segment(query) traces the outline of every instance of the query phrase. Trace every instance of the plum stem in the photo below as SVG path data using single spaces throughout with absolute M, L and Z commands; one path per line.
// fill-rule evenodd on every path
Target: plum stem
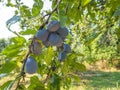
M 56 5 L 51 12 L 43 16 L 44 19 L 47 15 L 48 16 L 47 20 L 39 27 L 39 30 L 43 28 L 49 21 L 49 20 L 52 15 L 57 9 L 62 0 L 59 0 Z

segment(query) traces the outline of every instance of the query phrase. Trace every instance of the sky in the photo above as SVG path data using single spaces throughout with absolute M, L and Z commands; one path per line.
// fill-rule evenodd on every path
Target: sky
M 3 38 L 7 39 L 8 38 L 15 36 L 15 35 L 6 28 L 6 21 L 11 18 L 14 14 L 15 8 L 7 7 L 1 3 L 0 4 L 0 39 Z M 43 10 L 45 10 L 50 9 L 51 5 L 51 1 L 50 3 L 49 0 L 44 0 L 44 5 Z M 25 3 L 24 4 L 30 7 L 32 7 L 33 1 L 34 0 L 21 0 Z M 20 24 L 16 23 L 18 24 L 12 25 L 12 28 L 11 26 L 12 30 L 14 30 L 18 31 L 19 30 L 19 26 L 18 25 Z

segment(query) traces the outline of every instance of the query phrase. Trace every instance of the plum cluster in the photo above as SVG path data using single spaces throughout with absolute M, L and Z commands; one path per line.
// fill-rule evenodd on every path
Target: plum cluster
M 54 46 L 56 46 L 58 48 L 62 48 L 62 49 L 58 57 L 58 59 L 60 62 L 64 61 L 67 55 L 67 53 L 70 53 L 71 52 L 71 48 L 69 44 L 65 44 L 65 40 L 67 36 L 69 31 L 68 30 L 66 27 L 61 27 L 59 21 L 55 20 L 52 21 L 48 23 L 50 24 L 47 25 L 47 29 L 44 28 L 39 30 L 38 31 L 35 35 L 35 38 L 38 40 L 33 41 L 32 46 L 31 44 L 30 50 L 33 54 L 38 55 L 39 55 L 42 49 L 42 45 L 39 43 L 39 39 L 45 47 Z M 38 66 L 37 65 L 34 58 L 32 57 L 28 57 L 28 59 L 25 66 L 26 70 L 26 72 L 28 72 L 30 74 L 35 73 L 37 69 Z M 33 66 L 32 64 L 33 62 Z
M 47 29 L 42 29 L 37 32 L 35 36 L 36 38 L 42 41 L 43 45 L 45 45 L 47 47 L 51 45 L 51 46 L 55 46 L 59 47 L 62 46 L 65 39 L 68 34 L 68 29 L 65 27 L 60 27 L 60 23 L 56 20 L 52 21 L 48 24 Z

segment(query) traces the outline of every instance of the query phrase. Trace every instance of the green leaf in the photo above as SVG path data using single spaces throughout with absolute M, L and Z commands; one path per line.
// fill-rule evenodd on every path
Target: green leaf
M 10 39 L 12 40 L 11 41 L 18 45 L 23 45 L 26 41 L 24 37 L 14 37 Z
M 21 84 L 18 86 L 18 90 L 27 90 L 25 86 L 23 85 L 25 84 Z
M 120 14 L 120 5 L 116 11 L 115 11 L 113 16 L 119 16 Z
M 7 57 L 13 57 L 17 55 L 18 54 L 21 47 L 21 45 L 12 44 L 12 45 L 7 46 L 2 52 L 3 55 L 7 55 Z
M 6 90 L 11 90 L 12 87 L 15 81 L 11 81 L 11 82 L 8 86 Z
M 50 90 L 60 90 L 60 83 L 61 79 L 60 76 L 56 75 L 58 74 L 53 74 L 50 80 Z
M 116 28 L 116 33 L 117 37 L 119 37 L 120 39 L 120 28 L 118 28 L 117 30 Z M 119 23 L 120 23 L 120 22 L 119 21 Z
M 17 64 L 13 61 L 9 61 L 11 62 L 7 62 L 3 65 L 2 66 L 0 69 L 0 73 L 9 73 L 17 67 Z
M 39 80 L 37 76 L 34 76 L 30 78 L 30 84 L 28 88 L 28 90 L 45 90 L 43 83 Z
M 83 7 L 87 5 L 89 3 L 90 3 L 91 0 L 82 0 L 82 5 Z
M 80 77 L 78 76 L 73 75 L 73 77 L 72 75 L 73 79 L 79 83 L 80 81 Z
M 2 90 L 6 90 L 7 86 L 13 81 L 11 80 L 9 81 L 8 81 L 1 86 L 0 89 Z
M 86 38 L 85 45 L 88 45 L 94 41 L 102 32 L 101 31 L 97 32 L 97 33 L 93 31 L 91 35 L 90 36 Z
M 49 47 L 49 49 L 48 47 L 44 56 L 45 62 L 46 60 L 47 65 L 50 65 L 51 61 L 54 56 L 54 52 L 52 47 Z
M 73 53 L 69 54 L 68 58 L 67 56 L 68 62 L 72 63 L 70 62 L 73 61 L 75 58 L 76 60 L 77 54 L 72 52 Z
M 68 88 L 71 86 L 71 80 L 72 82 L 71 78 L 72 80 L 71 76 L 67 76 L 64 80 L 64 82 Z
M 35 2 L 33 5 L 32 10 L 32 15 L 35 16 L 39 15 L 40 12 L 43 6 L 43 2 L 40 0 L 39 2 Z
M 31 17 L 31 13 L 29 7 L 25 5 L 24 5 L 20 7 L 20 13 L 22 17 Z
M 63 10 L 59 10 L 59 14 L 58 15 L 60 22 L 61 26 L 65 26 L 65 25 L 67 21 L 67 17 L 64 11 Z
M 34 35 L 36 32 L 36 30 L 34 30 L 28 29 L 24 31 L 23 31 L 18 32 L 22 35 Z
M 86 69 L 85 65 L 82 64 L 77 62 L 73 62 L 75 63 L 71 64 L 73 68 L 74 66 L 73 70 L 80 71 L 86 71 Z
M 21 47 L 23 47 L 25 42 L 26 42 L 25 38 L 21 37 L 13 37 L 15 38 L 11 38 L 11 42 L 14 42 L 14 44 L 12 44 L 6 47 L 2 52 L 3 55 L 7 55 L 7 57 L 15 57 L 20 51 Z
M 8 81 L 1 86 L 0 89 L 1 90 L 11 90 L 12 87 L 15 81 L 11 80 L 9 81 Z

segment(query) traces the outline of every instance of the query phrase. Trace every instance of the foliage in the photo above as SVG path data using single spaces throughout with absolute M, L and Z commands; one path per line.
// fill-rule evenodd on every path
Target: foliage
M 7 46 L 10 44 L 9 40 L 1 39 L 0 40 L 0 52 Z
M 72 49 L 71 53 L 67 55 L 65 62 L 61 63 L 57 60 L 58 53 L 56 49 L 53 47 L 46 48 L 43 46 L 44 47 L 40 55 L 36 56 L 32 54 L 30 55 L 34 56 L 37 61 L 38 65 L 37 76 L 31 76 L 30 79 L 30 84 L 28 87 L 24 87 L 26 86 L 20 84 L 18 88 L 22 88 L 26 89 L 27 88 L 30 90 L 37 90 L 38 88 L 52 90 L 60 90 L 60 87 L 63 87 L 67 89 L 69 88 L 72 81 L 74 80 L 78 80 L 78 78 L 76 78 L 76 73 L 74 73 L 78 71 L 80 72 L 85 71 L 85 67 L 82 63 L 85 61 L 90 62 L 94 62 L 95 60 L 106 59 L 111 60 L 115 59 L 119 59 L 118 54 L 119 56 L 120 46 L 120 16 L 119 18 L 120 12 L 120 5 L 119 7 L 120 0 L 66 0 L 62 0 L 58 7 L 54 10 L 55 7 L 59 0 L 50 0 L 52 4 L 51 9 L 52 7 L 52 11 L 48 10 L 44 11 L 42 10 L 44 1 L 40 0 L 34 0 L 34 2 L 32 8 L 31 8 L 26 5 L 21 1 L 17 0 L 13 3 L 12 0 L 8 0 L 6 6 L 16 8 L 15 15 L 7 22 L 8 28 L 11 31 L 18 36 L 9 39 L 13 42 L 2 51 L 2 54 L 6 56 L 8 60 L 0 67 L 0 74 L 13 73 L 19 74 L 21 68 L 21 64 L 24 59 L 29 48 L 28 47 L 30 44 L 32 40 L 31 39 L 27 40 L 24 36 L 34 36 L 41 26 L 45 24 L 45 28 L 47 24 L 45 22 L 47 17 L 51 16 L 50 20 L 59 20 L 62 27 L 67 26 L 69 29 L 70 34 L 67 37 L 66 42 L 71 45 Z M 11 81 L 8 81 L 1 86 L 2 89 L 10 89 L 15 82 L 20 79 L 16 76 L 15 79 Z M 10 28 L 10 26 L 16 22 L 20 22 L 20 32 L 14 31 L 13 32 Z M 16 17 L 16 16 L 21 18 L 13 18 Z M 11 67 L 9 68 L 5 67 L 7 66 Z M 55 70 L 51 68 L 55 67 Z M 73 78 L 70 78 L 72 74 Z M 4 1 L 1 2 L 4 3 Z

